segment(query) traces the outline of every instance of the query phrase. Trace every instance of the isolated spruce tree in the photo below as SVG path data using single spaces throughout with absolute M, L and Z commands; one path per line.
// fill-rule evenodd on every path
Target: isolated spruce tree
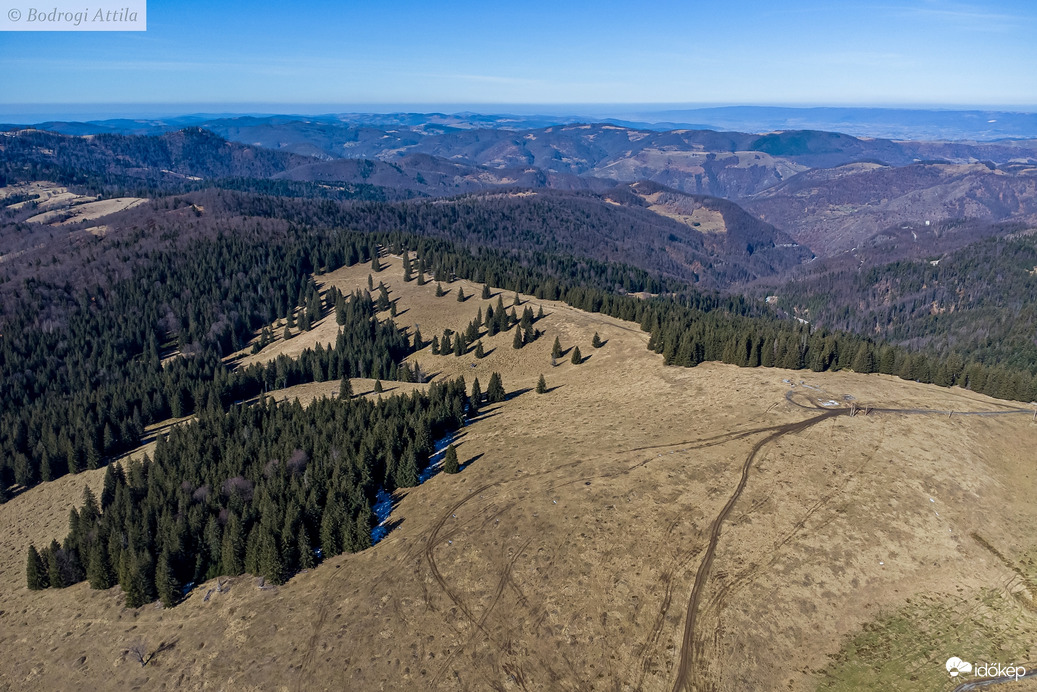
M 30 590 L 41 590 L 49 587 L 48 571 L 43 559 L 34 546 L 30 544 L 27 554 L 27 564 L 26 569 L 27 585 Z
M 373 389 L 374 393 L 381 393 L 384 391 L 382 383 L 380 379 L 375 381 Z
M 538 380 L 535 390 L 537 394 L 543 394 L 547 392 L 547 387 L 545 378 L 543 374 L 541 374 Z
M 480 339 L 476 344 L 474 354 L 476 358 L 480 359 L 485 357 L 484 347 Z
M 556 338 L 553 345 L 551 354 L 552 358 L 560 358 L 562 354 L 562 350 L 558 336 Z
M 521 349 L 524 345 L 523 334 L 520 329 L 515 329 L 514 332 L 513 344 L 512 345 L 514 349 Z
M 459 356 L 463 355 L 465 350 L 465 346 L 462 340 L 460 332 L 459 334 L 455 334 L 454 341 L 453 350 L 455 356 Z
M 450 474 L 457 474 L 460 470 L 457 452 L 454 445 L 450 444 L 445 451 L 443 463 L 443 471 Z
M 486 393 L 486 399 L 488 403 L 497 403 L 505 401 L 506 395 L 500 374 L 496 372 L 493 372 Z
M 441 351 L 439 336 L 434 336 L 431 345 L 431 351 L 433 355 L 439 355 Z
M 600 348 L 603 344 L 602 340 L 596 331 L 592 340 L 592 348 Z
M 544 306 L 540 305 L 537 312 L 536 319 L 538 320 L 542 319 L 545 315 L 544 314 L 543 307 Z
M 353 390 L 351 384 L 350 378 L 344 376 L 341 380 L 340 385 L 339 398 L 344 400 L 353 398 Z
M 514 306 L 520 306 L 522 305 L 519 294 L 515 292 L 513 303 Z
M 290 328 L 286 325 L 283 332 L 282 337 L 284 341 L 290 340 L 292 338 L 292 334 Z
M 577 365 L 582 363 L 582 356 L 579 347 L 575 346 L 572 351 L 571 362 L 572 364 Z
M 463 292 L 463 287 L 459 286 L 457 296 L 457 301 L 460 302 L 464 302 L 466 298 Z
M 440 297 L 445 296 L 446 292 L 442 287 L 441 283 L 437 282 L 436 291 L 435 293 L 436 297 Z
M 417 282 L 418 286 L 422 286 L 427 283 L 425 277 L 426 271 L 426 267 L 424 259 L 419 259 L 418 267 Z
M 484 284 L 482 288 L 481 297 L 483 300 L 487 300 L 491 298 L 491 292 L 488 284 Z
M 371 268 L 373 272 L 381 272 L 381 267 L 377 250 L 372 255 Z

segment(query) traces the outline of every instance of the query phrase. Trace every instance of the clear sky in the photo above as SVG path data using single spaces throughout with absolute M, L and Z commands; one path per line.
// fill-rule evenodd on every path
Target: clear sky
M 232 111 L 263 103 L 267 111 L 324 112 L 352 104 L 611 104 L 638 103 L 993 107 L 1030 110 L 1037 105 L 1037 3 L 1032 0 L 989 0 L 969 3 L 928 0 L 847 1 L 841 0 L 692 0 L 650 3 L 566 0 L 546 2 L 360 0 L 294 2 L 149 1 L 147 32 L 0 32 L 0 107 L 10 113 L 14 104 L 174 104 L 185 111 Z M 7 0 L 7 6 L 54 4 Z

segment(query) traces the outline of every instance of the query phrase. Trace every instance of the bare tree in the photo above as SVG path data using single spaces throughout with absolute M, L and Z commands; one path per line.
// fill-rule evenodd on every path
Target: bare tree
M 140 663 L 141 667 L 144 667 L 150 659 L 149 651 L 149 647 L 145 639 L 137 639 L 128 646 L 126 653 L 134 660 Z

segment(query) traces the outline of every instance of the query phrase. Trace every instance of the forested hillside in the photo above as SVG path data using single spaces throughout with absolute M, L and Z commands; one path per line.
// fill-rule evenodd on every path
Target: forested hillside
M 1037 372 L 1037 238 L 1030 232 L 989 238 L 930 261 L 897 261 L 863 269 L 851 268 L 839 269 L 775 287 L 780 308 L 826 327 L 876 335 L 892 342 L 948 356 Z

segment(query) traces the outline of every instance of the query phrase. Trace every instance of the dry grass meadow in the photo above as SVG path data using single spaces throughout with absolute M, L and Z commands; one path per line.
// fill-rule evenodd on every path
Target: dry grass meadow
M 951 690 L 943 662 L 949 657 L 1037 665 L 1037 467 L 1037 426 L 1028 415 L 977 416 L 883 412 L 834 416 L 760 446 L 742 493 L 721 528 L 709 575 L 702 582 L 691 646 L 683 646 L 690 595 L 716 519 L 737 485 L 752 448 L 780 427 L 819 415 L 799 405 L 826 401 L 884 408 L 972 411 L 1005 411 L 1007 404 L 968 392 L 851 373 L 821 374 L 707 364 L 693 369 L 665 368 L 637 326 L 523 296 L 546 313 L 539 341 L 516 352 L 510 331 L 484 341 L 487 358 L 432 356 L 428 349 L 411 357 L 436 377 L 478 376 L 484 387 L 495 370 L 513 396 L 464 427 L 457 450 L 466 468 L 455 477 L 441 474 L 402 494 L 391 518 L 399 523 L 386 539 L 362 553 L 334 558 L 278 588 L 259 589 L 251 577 L 236 578 L 222 594 L 203 583 L 177 608 L 123 609 L 121 591 L 93 592 L 84 583 L 62 591 L 28 592 L 24 575 L 25 546 L 65 535 L 68 510 L 98 471 L 37 487 L 0 507 L 0 689 L 355 690 L 673 690 L 684 660 L 688 690 Z M 374 277 L 389 286 L 401 326 L 419 325 L 425 338 L 465 326 L 482 306 L 478 285 L 458 280 L 438 299 L 434 284 L 403 283 L 398 258 Z M 245 363 L 334 340 L 334 317 L 286 343 L 278 340 Z M 369 267 L 344 268 L 318 279 L 347 291 L 366 286 Z M 338 382 L 301 386 L 281 394 L 302 399 L 337 394 Z M 578 345 L 587 360 L 579 365 L 549 359 L 556 335 L 565 349 Z M 124 652 L 139 639 L 155 654 L 143 668 Z M 541 372 L 551 390 L 542 396 L 532 391 Z M 354 392 L 370 392 L 373 382 L 355 381 Z M 472 298 L 456 302 L 458 285 Z M 590 347 L 595 330 L 606 344 Z M 997 689 L 1027 689 L 1025 681 Z

